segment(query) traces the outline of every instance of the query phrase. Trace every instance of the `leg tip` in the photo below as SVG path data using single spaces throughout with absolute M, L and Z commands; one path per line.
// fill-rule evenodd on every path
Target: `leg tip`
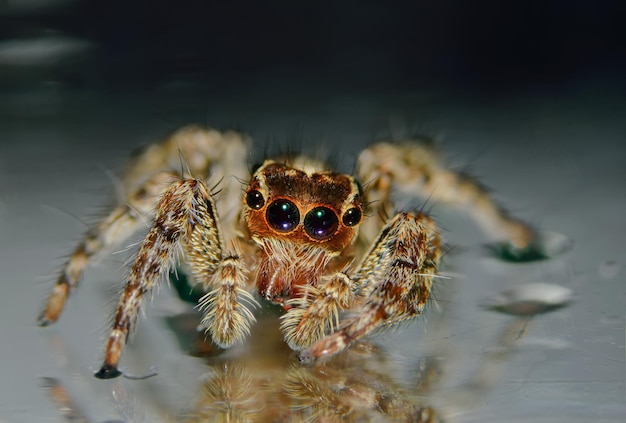
M 347 335 L 341 331 L 328 336 L 316 342 L 311 346 L 300 353 L 298 359 L 303 364 L 307 364 L 319 359 L 336 354 L 344 350 L 349 344 Z
M 49 317 L 45 314 L 41 314 L 37 319 L 36 322 L 39 327 L 46 327 L 52 325 L 56 320 Z
M 112 379 L 118 377 L 122 375 L 122 372 L 118 370 L 116 366 L 105 364 L 104 364 L 98 372 L 96 372 L 94 376 L 99 379 Z

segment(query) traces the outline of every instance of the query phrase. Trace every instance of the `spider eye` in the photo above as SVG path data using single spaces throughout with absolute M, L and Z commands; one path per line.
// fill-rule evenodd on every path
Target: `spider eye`
M 258 210 L 264 206 L 265 202 L 265 201 L 262 194 L 257 190 L 252 190 L 247 193 L 246 198 L 246 203 L 249 207 L 253 209 Z
M 275 229 L 281 232 L 288 232 L 294 229 L 299 224 L 300 218 L 298 208 L 291 201 L 283 199 L 273 201 L 267 208 L 266 215 L 268 223 Z
M 344 225 L 349 226 L 353 226 L 360 222 L 362 216 L 362 212 L 357 208 L 354 207 L 349 209 L 343 214 L 342 221 Z
M 307 213 L 304 220 L 304 228 L 308 235 L 317 240 L 322 240 L 330 237 L 337 231 L 338 225 L 338 219 L 334 211 L 325 207 L 316 207 Z

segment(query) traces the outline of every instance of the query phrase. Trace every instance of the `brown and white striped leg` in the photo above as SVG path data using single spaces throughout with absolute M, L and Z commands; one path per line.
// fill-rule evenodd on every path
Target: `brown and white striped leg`
M 173 170 L 185 177 L 203 179 L 210 184 L 219 183 L 219 210 L 224 238 L 228 240 L 236 237 L 236 227 L 240 221 L 238 211 L 241 206 L 241 180 L 249 179 L 248 151 L 251 141 L 247 136 L 235 131 L 219 131 L 194 125 L 190 125 L 177 130 L 161 141 L 151 144 L 136 152 L 128 164 L 121 178 L 123 189 L 130 193 L 137 185 L 141 185 L 148 176 L 164 170 Z
M 205 185 L 200 180 L 184 179 L 174 183 L 163 195 L 159 201 L 154 224 L 144 240 L 134 262 L 114 316 L 113 326 L 107 341 L 104 362 L 96 376 L 100 378 L 110 378 L 121 375 L 117 368 L 124 345 L 137 316 L 144 297 L 154 289 L 162 277 L 167 274 L 183 240 L 204 239 L 217 253 L 206 256 L 208 271 L 219 262 L 220 242 L 213 213 L 214 204 Z M 189 248 L 189 254 L 194 257 L 193 248 Z M 211 232 L 205 229 L 212 228 Z
M 78 285 L 87 266 L 96 260 L 101 254 L 126 240 L 135 232 L 144 227 L 145 219 L 152 220 L 156 203 L 166 188 L 175 180 L 176 176 L 170 172 L 162 172 L 154 176 L 145 182 L 143 186 L 128 196 L 126 204 L 118 206 L 114 210 L 92 229 L 88 232 L 85 238 L 72 253 L 63 268 L 51 293 L 46 301 L 42 311 L 38 318 L 39 325 L 46 326 L 57 321 L 71 292 L 75 290 Z
M 354 316 L 342 322 L 338 331 L 315 343 L 301 354 L 301 360 L 307 360 L 337 353 L 345 348 L 351 343 L 383 325 L 391 325 L 420 314 L 429 297 L 441 253 L 440 242 L 436 226 L 431 219 L 420 213 L 399 213 L 384 227 L 372 249 L 363 262 L 357 274 L 362 279 L 358 280 L 364 300 L 362 305 L 355 310 Z
M 397 143 L 379 143 L 371 146 L 362 152 L 358 159 L 358 175 L 361 180 L 369 184 L 367 196 L 373 207 L 373 216 L 361 226 L 361 233 L 366 241 L 374 237 L 383 222 L 385 212 L 391 212 L 395 210 L 392 200 L 392 188 L 434 201 L 467 209 L 482 228 L 495 239 L 508 242 L 513 253 L 517 251 L 521 253 L 526 249 L 531 248 L 536 236 L 535 231 L 527 224 L 511 215 L 490 196 L 488 190 L 475 179 L 466 175 L 454 171 L 445 165 L 429 141 L 406 141 Z
M 239 287 L 245 282 L 242 259 L 231 255 L 224 256 L 223 244 L 220 232 L 215 203 L 206 186 L 202 181 L 194 179 L 184 179 L 173 184 L 164 194 L 158 204 L 155 222 L 143 242 L 130 273 L 114 316 L 113 326 L 107 341 L 104 362 L 96 377 L 105 379 L 120 376 L 118 365 L 124 345 L 135 322 L 145 296 L 151 292 L 168 272 L 181 246 L 193 279 L 207 288 L 219 286 L 208 294 L 214 293 L 219 311 L 214 318 L 204 319 L 218 322 L 218 328 L 207 325 L 216 342 L 227 345 L 219 336 L 224 332 L 236 341 L 246 334 L 250 323 L 254 319 L 250 311 L 241 303 L 250 295 Z M 237 335 L 237 329 L 244 332 Z

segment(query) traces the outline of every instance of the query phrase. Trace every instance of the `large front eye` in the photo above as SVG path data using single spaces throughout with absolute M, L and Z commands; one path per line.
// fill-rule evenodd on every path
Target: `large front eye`
M 325 207 L 316 207 L 307 213 L 304 220 L 304 228 L 308 235 L 317 240 L 323 240 L 329 238 L 337 231 L 338 225 L 338 219 L 334 211 Z
M 294 229 L 299 224 L 300 218 L 298 208 L 290 200 L 280 199 L 271 203 L 266 210 L 266 217 L 269 224 L 275 229 L 281 232 L 288 232 Z

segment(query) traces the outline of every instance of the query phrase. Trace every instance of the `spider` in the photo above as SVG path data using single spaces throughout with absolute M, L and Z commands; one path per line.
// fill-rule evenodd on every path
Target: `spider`
M 216 345 L 225 349 L 244 339 L 251 331 L 258 298 L 282 306 L 281 331 L 290 348 L 299 352 L 301 361 L 313 360 L 339 352 L 376 329 L 384 328 L 420 315 L 429 297 L 442 254 L 442 242 L 435 222 L 420 210 L 398 211 L 388 217 L 388 210 L 397 210 L 397 191 L 468 209 L 486 231 L 506 244 L 512 255 L 523 255 L 531 248 L 535 234 L 531 227 L 510 215 L 489 196 L 487 190 L 472 178 L 447 168 L 427 139 L 377 143 L 364 150 L 357 158 L 355 177 L 330 170 L 324 162 L 301 154 L 267 160 L 250 173 L 246 160 L 251 141 L 241 133 L 190 126 L 180 129 L 161 142 L 148 146 L 133 157 L 121 179 L 126 201 L 115 208 L 89 231 L 67 260 L 38 320 L 43 327 L 57 321 L 71 292 L 77 287 L 86 267 L 104 252 L 123 242 L 150 220 L 152 224 L 136 255 L 114 315 L 112 327 L 106 343 L 104 362 L 95 377 L 106 379 L 121 375 L 118 368 L 122 351 L 144 300 L 177 262 L 205 292 L 198 305 L 203 314 L 201 326 Z M 181 156 L 187 164 L 185 171 L 180 171 Z M 258 297 L 252 294 L 254 284 Z

